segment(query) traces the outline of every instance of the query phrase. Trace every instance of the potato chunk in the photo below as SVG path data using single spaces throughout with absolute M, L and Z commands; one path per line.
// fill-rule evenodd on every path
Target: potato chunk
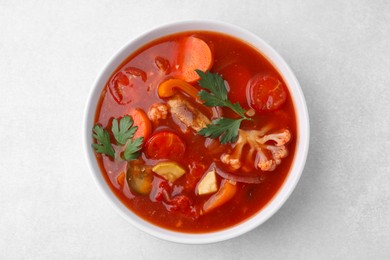
M 201 180 L 198 185 L 197 190 L 198 195 L 203 195 L 212 193 L 216 192 L 218 188 L 217 185 L 216 179 L 215 170 L 211 170 L 213 171 L 208 172 Z

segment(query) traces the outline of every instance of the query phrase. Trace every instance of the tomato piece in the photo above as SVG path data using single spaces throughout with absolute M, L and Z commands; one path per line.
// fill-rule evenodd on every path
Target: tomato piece
M 155 64 L 160 71 L 167 75 L 168 74 L 170 73 L 171 69 L 170 64 L 168 60 L 162 57 L 158 56 L 155 59 Z
M 184 186 L 185 190 L 189 191 L 193 191 L 194 190 L 196 185 L 203 175 L 206 169 L 205 165 L 203 163 L 197 162 L 192 162 L 189 166 L 189 171 L 185 176 L 186 181 Z
M 246 109 L 249 108 L 246 97 L 245 93 L 247 84 L 251 78 L 253 76 L 246 67 L 240 64 L 234 63 L 222 69 L 220 73 L 223 78 L 228 84 L 230 89 L 228 95 L 229 100 L 233 103 L 238 103 Z
M 128 67 L 124 69 L 125 73 L 129 76 L 132 77 L 130 76 L 140 77 L 144 83 L 147 79 L 147 76 L 145 72 L 143 70 L 133 67 Z
M 183 140 L 176 134 L 168 131 L 163 131 L 165 132 L 160 132 L 153 135 L 149 138 L 145 145 L 145 152 L 148 158 L 155 159 L 177 159 L 183 156 L 186 149 L 186 146 Z
M 188 196 L 184 195 L 178 195 L 174 197 L 169 203 L 172 207 L 170 208 L 173 210 L 179 210 L 177 211 L 183 210 L 183 211 L 187 209 L 191 206 L 193 205 L 193 203 L 191 199 Z
M 156 178 L 158 179 L 155 178 L 153 191 L 153 195 L 150 197 L 155 201 L 161 202 L 164 201 L 169 201 L 170 199 L 170 195 L 172 191 L 172 187 L 169 185 L 168 181 L 162 179 Z
M 109 86 L 109 90 L 111 94 L 117 103 L 121 103 L 123 99 L 123 89 L 127 86 L 129 85 L 129 81 L 126 75 L 125 76 L 122 72 L 118 72 L 112 79 L 109 83 L 108 86 Z
M 113 77 L 108 84 L 109 90 L 114 99 L 117 103 L 122 105 L 127 104 L 134 100 L 136 98 L 134 88 L 143 87 L 147 77 L 145 72 L 136 68 L 130 67 L 116 73 Z
M 187 196 L 182 194 L 176 196 L 168 203 L 170 207 L 169 210 L 171 211 L 178 212 L 187 217 L 193 218 L 195 219 L 199 217 L 199 212 L 198 208 L 195 207 L 193 201 Z
M 278 79 L 274 77 L 270 76 L 266 76 L 259 74 L 257 74 L 250 80 L 247 86 L 247 99 L 251 107 L 259 112 L 273 111 L 281 107 L 285 102 L 287 98 L 287 92 L 283 83 Z

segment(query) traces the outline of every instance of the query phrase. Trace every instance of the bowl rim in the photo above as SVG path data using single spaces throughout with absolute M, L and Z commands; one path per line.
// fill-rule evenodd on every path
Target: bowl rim
M 89 92 L 83 118 L 83 145 L 89 169 L 95 182 L 104 196 L 118 213 L 135 227 L 155 237 L 168 241 L 187 244 L 205 244 L 223 241 L 239 236 L 252 230 L 261 225 L 275 214 L 287 200 L 295 188 L 302 174 L 308 154 L 310 134 L 309 116 L 304 95 L 299 83 L 290 67 L 278 53 L 268 44 L 258 36 L 247 30 L 232 24 L 220 21 L 204 20 L 188 20 L 168 23 L 151 29 L 131 39 L 115 53 L 111 57 L 102 67 Z M 233 226 L 220 230 L 207 233 L 183 233 L 162 228 L 144 220 L 129 209 L 117 198 L 106 183 L 97 163 L 94 153 L 91 147 L 92 141 L 91 131 L 97 105 L 101 92 L 110 76 L 126 57 L 149 42 L 167 35 L 188 31 L 207 31 L 223 33 L 239 39 L 257 49 L 278 71 L 285 81 L 293 100 L 296 117 L 298 135 L 296 145 L 296 152 L 289 172 L 282 185 L 270 201 L 259 211 L 247 219 Z

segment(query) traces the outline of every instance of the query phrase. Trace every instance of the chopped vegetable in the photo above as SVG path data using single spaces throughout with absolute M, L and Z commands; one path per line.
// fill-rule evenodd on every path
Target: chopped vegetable
M 201 90 L 199 93 L 200 98 L 205 101 L 204 105 L 209 106 L 217 106 L 228 107 L 241 117 L 237 119 L 224 118 L 222 117 L 218 119 L 212 121 L 212 123 L 198 132 L 198 134 L 206 137 L 210 137 L 214 139 L 218 137 L 220 138 L 220 142 L 223 144 L 236 141 L 238 137 L 238 131 L 242 121 L 245 120 L 252 120 L 245 116 L 245 110 L 241 107 L 239 103 L 232 104 L 228 99 L 227 94 L 227 90 L 223 79 L 220 75 L 211 73 L 208 71 L 205 73 L 201 71 L 197 70 L 196 71 L 201 78 L 199 82 L 200 86 L 210 91 Z
M 282 82 L 279 80 L 271 76 L 264 76 L 257 73 L 250 81 L 248 85 L 249 89 L 246 93 L 250 96 L 248 98 L 252 107 L 259 112 L 273 111 L 281 107 L 285 102 L 287 98 L 287 92 Z
M 124 185 L 125 176 L 125 172 L 121 172 L 117 177 L 117 182 L 120 186 L 121 187 L 125 186 Z
M 140 77 L 143 82 L 146 82 L 147 78 L 147 74 L 143 70 L 133 67 L 128 67 L 124 69 L 125 74 L 129 77 L 128 78 Z
M 182 45 L 184 49 L 179 51 L 178 66 L 179 64 L 179 73 L 178 77 L 183 80 L 187 82 L 194 82 L 198 80 L 199 76 L 195 73 L 195 69 L 205 71 L 210 69 L 213 63 L 213 58 L 212 53 L 210 48 L 206 42 L 194 36 L 189 36 L 191 37 L 185 38 Z
M 160 98 L 167 98 L 172 96 L 176 93 L 176 89 L 178 89 L 182 90 L 182 91 L 195 99 L 199 98 L 198 97 L 198 89 L 186 82 L 180 79 L 168 79 L 160 84 L 158 88 L 158 94 Z
M 138 138 L 143 136 L 144 140 L 148 139 L 152 132 L 152 126 L 150 121 L 144 110 L 138 108 L 130 111 L 129 114 L 132 118 L 134 121 L 134 126 L 138 127 L 135 133 L 133 138 Z
M 216 208 L 221 206 L 227 202 L 232 199 L 235 194 L 237 189 L 236 184 L 237 183 L 227 180 L 223 180 L 219 189 L 217 193 L 214 194 L 204 203 L 203 208 L 203 213 L 207 213 L 215 209 Z
M 184 189 L 189 192 L 193 192 L 194 191 L 197 184 L 203 175 L 205 171 L 206 167 L 204 163 L 202 163 L 194 161 L 189 166 L 189 171 L 185 176 L 185 184 Z
M 242 161 L 249 162 L 253 162 L 253 158 L 255 157 L 254 165 L 263 171 L 273 171 L 280 164 L 282 159 L 288 155 L 288 151 L 285 145 L 291 140 L 291 134 L 289 130 L 285 129 L 273 133 L 267 134 L 270 129 L 266 127 L 260 130 L 240 130 L 238 140 L 234 147 L 232 154 L 226 153 L 221 156 L 221 161 L 224 163 L 229 165 L 236 170 L 242 168 Z M 242 160 L 243 147 L 249 145 L 249 150 L 246 154 L 246 159 Z M 257 156 L 254 156 L 255 152 Z
M 133 120 L 130 116 L 125 116 L 120 120 L 119 127 L 118 125 L 118 121 L 117 119 L 113 119 L 112 124 L 112 132 L 117 142 L 117 144 L 121 145 L 125 145 L 128 139 L 129 139 L 133 138 L 134 134 L 137 130 L 137 126 L 133 126 Z
M 138 87 L 144 85 L 145 81 L 146 81 L 147 77 L 146 73 L 142 70 L 133 67 L 129 67 L 117 72 L 114 76 L 108 83 L 108 88 L 112 96 L 117 103 L 122 105 L 127 104 L 137 98 L 136 93 L 133 89 Z
M 183 216 L 195 219 L 199 217 L 199 212 L 197 207 L 195 207 L 193 201 L 187 196 L 182 194 L 174 197 L 168 202 L 169 207 L 168 210 L 173 211 L 180 212 Z
M 92 146 L 97 153 L 100 153 L 105 154 L 113 158 L 115 158 L 115 152 L 111 144 L 110 140 L 110 136 L 107 130 L 105 129 L 101 126 L 96 124 L 93 129 L 93 137 L 96 139 L 98 143 L 93 143 Z
M 186 148 L 184 141 L 176 134 L 172 132 L 168 131 L 162 131 L 164 132 L 159 132 L 151 136 L 145 145 L 145 152 L 148 158 L 155 159 L 176 159 L 180 158 L 184 155 Z
M 180 166 L 175 162 L 161 162 L 152 168 L 152 171 L 161 176 L 165 179 L 173 183 L 174 181 L 184 175 L 186 171 Z
M 164 179 L 156 178 L 154 178 L 153 184 L 154 188 L 152 189 L 152 193 L 150 197 L 156 201 L 160 202 L 165 201 L 169 201 L 170 199 L 170 195 L 172 191 L 172 187 L 170 186 L 169 182 Z
M 232 181 L 237 182 L 252 184 L 258 184 L 263 182 L 265 178 L 264 175 L 252 174 L 245 173 L 245 174 L 240 173 L 240 172 L 236 174 L 224 171 L 216 167 L 216 173 L 222 177 L 222 178 L 227 179 Z
M 127 171 L 126 180 L 131 190 L 139 194 L 146 195 L 150 193 L 152 188 L 153 175 L 150 166 L 145 166 L 142 161 L 135 161 L 131 163 L 130 163 L 129 167 Z
M 212 170 L 205 175 L 199 183 L 197 189 L 198 196 L 199 195 L 203 195 L 212 193 L 216 192 L 218 188 L 216 179 L 215 170 Z
M 168 60 L 162 57 L 158 56 L 155 59 L 155 64 L 159 70 L 165 74 L 169 74 L 171 70 L 170 64 Z
M 120 71 L 116 73 L 116 74 L 110 81 L 108 84 L 110 93 L 116 102 L 120 104 L 126 104 L 130 98 L 129 96 L 128 98 L 127 88 L 129 84 L 129 80 L 127 76 L 123 73 Z

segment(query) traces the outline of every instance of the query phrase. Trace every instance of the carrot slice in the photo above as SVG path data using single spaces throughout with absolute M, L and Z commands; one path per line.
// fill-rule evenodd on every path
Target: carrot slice
M 125 172 L 121 172 L 117 177 L 117 181 L 121 188 L 122 187 L 124 186 L 125 175 Z
M 128 113 L 132 118 L 134 122 L 134 125 L 138 127 L 138 128 L 134 135 L 134 139 L 141 137 L 144 137 L 144 140 L 148 139 L 151 134 L 152 130 L 152 126 L 150 121 L 147 115 L 144 111 L 144 110 L 138 108 L 133 110 Z
M 193 86 L 186 82 L 180 79 L 169 79 L 160 84 L 158 88 L 158 94 L 160 98 L 165 98 L 170 97 L 174 95 L 176 89 L 179 89 L 183 91 L 195 99 L 197 99 L 199 90 Z
M 199 80 L 199 75 L 194 71 L 197 69 L 204 71 L 208 70 L 212 67 L 213 61 L 213 56 L 210 48 L 206 42 L 194 36 L 191 36 L 183 40 L 183 47 L 184 49 L 179 52 L 179 74 L 178 78 L 190 83 Z
M 231 181 L 227 180 L 223 180 L 221 184 L 221 186 L 218 191 L 214 194 L 204 203 L 203 208 L 203 213 L 207 213 L 216 208 L 224 204 L 230 200 L 231 199 L 232 199 L 235 194 L 237 189 L 235 183 Z

